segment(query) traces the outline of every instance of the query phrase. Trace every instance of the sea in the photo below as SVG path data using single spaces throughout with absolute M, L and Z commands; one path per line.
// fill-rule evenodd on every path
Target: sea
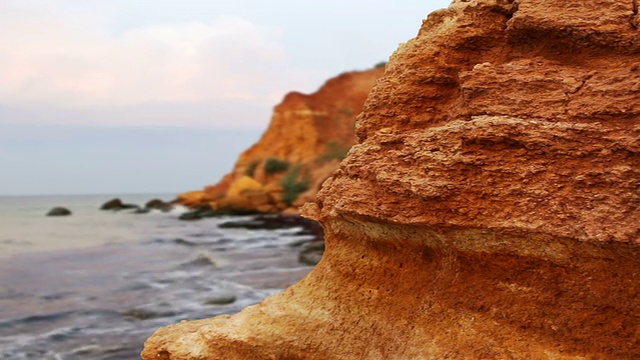
M 298 261 L 299 245 L 313 239 L 296 228 L 274 230 L 219 227 L 230 221 L 250 221 L 252 217 L 216 217 L 193 221 L 182 221 L 177 217 L 187 209 L 178 207 L 168 212 L 155 211 L 145 214 L 135 214 L 131 211 L 102 211 L 98 207 L 115 195 L 72 196 L 0 196 L 0 359 L 74 360 L 78 359 L 107 360 L 139 359 L 144 342 L 157 328 L 184 320 L 205 318 L 236 312 L 282 290 L 303 278 L 313 268 Z M 118 195 L 126 203 L 142 204 L 153 198 L 172 200 L 172 194 Z M 66 217 L 46 217 L 46 213 L 55 206 L 64 206 L 73 212 Z

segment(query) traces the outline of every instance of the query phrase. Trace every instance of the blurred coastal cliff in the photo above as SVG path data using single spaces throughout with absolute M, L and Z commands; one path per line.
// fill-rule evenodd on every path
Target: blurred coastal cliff
M 355 119 L 362 110 L 365 101 L 375 82 L 384 72 L 384 63 L 370 70 L 347 72 L 329 80 L 316 92 L 308 95 L 297 92 L 288 93 L 282 102 L 275 107 L 270 124 L 259 141 L 240 155 L 233 169 L 215 185 L 207 186 L 202 190 L 186 192 L 178 196 L 178 202 L 189 207 L 198 209 L 201 214 L 206 211 L 235 213 L 296 213 L 298 207 L 308 201 L 312 201 L 321 185 L 337 167 L 354 143 Z

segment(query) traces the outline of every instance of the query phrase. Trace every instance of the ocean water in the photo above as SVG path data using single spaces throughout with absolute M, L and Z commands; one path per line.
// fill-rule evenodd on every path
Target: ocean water
M 209 218 L 198 221 L 181 221 L 177 219 L 180 209 L 167 213 L 156 211 L 146 214 L 100 211 L 98 206 L 114 196 L 51 196 L 47 197 L 0 197 L 0 359 L 115 360 L 138 359 L 144 340 L 159 327 L 188 319 L 196 319 L 237 312 L 291 285 L 306 275 L 312 268 L 298 263 L 299 244 L 312 240 L 314 236 L 301 234 L 299 228 L 272 230 L 251 230 L 240 228 L 219 228 L 220 224 L 231 221 L 247 220 L 251 217 L 231 217 Z M 154 195 L 120 196 L 125 202 L 141 204 L 156 196 L 170 201 L 171 196 Z M 46 212 L 54 206 L 65 206 L 74 213 L 68 217 L 45 217 Z

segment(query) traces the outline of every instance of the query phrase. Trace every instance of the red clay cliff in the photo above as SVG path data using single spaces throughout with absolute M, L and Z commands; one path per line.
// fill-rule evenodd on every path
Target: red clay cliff
M 214 186 L 208 186 L 204 190 L 185 193 L 179 196 L 179 202 L 194 207 L 208 204 L 215 210 L 238 212 L 252 212 L 273 213 L 287 211 L 296 213 L 299 206 L 313 199 L 320 186 L 337 167 L 339 162 L 354 143 L 354 126 L 356 116 L 362 111 L 363 105 L 376 80 L 384 73 L 384 67 L 378 67 L 370 70 L 347 72 L 329 80 L 316 92 L 308 95 L 297 92 L 289 93 L 280 104 L 275 107 L 269 126 L 259 141 L 240 155 L 233 170 Z
M 640 42 L 638 2 L 633 0 L 458 0 L 447 9 L 430 14 L 416 37 L 396 50 L 381 80 L 374 87 L 357 122 L 356 144 L 318 194 L 316 201 L 305 205 L 302 213 L 323 223 L 327 247 L 323 260 L 298 284 L 235 315 L 185 322 L 160 329 L 145 343 L 144 359 L 547 359 L 640 359 Z

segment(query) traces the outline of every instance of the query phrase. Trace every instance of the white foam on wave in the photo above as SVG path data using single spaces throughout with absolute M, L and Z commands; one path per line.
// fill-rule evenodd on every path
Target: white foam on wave
M 191 209 L 185 206 L 180 204 L 177 204 L 168 212 L 169 214 L 180 215 L 189 211 L 191 211 Z

